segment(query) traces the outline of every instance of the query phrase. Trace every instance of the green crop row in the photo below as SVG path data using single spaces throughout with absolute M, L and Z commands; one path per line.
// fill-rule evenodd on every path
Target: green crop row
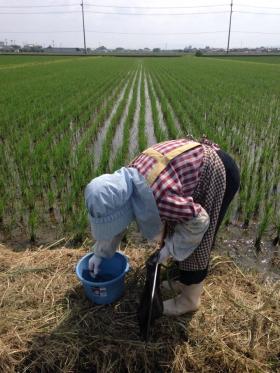
M 130 149 L 144 150 L 151 141 L 148 136 L 152 133 L 145 118 L 152 118 L 154 134 L 158 142 L 190 135 L 198 139 L 204 134 L 234 156 L 241 170 L 241 188 L 226 217 L 225 223 L 234 221 L 246 228 L 257 223 L 256 247 L 260 248 L 261 240 L 269 226 L 275 234 L 275 242 L 279 242 L 280 228 L 280 145 L 280 112 L 279 69 L 277 64 L 241 62 L 229 59 L 163 58 L 136 59 L 132 58 L 32 58 L 17 60 L 15 56 L 5 60 L 0 58 L 0 86 L 1 90 L 0 111 L 0 234 L 5 237 L 26 235 L 33 240 L 54 229 L 58 236 L 64 231 L 81 239 L 87 228 L 87 219 L 83 198 L 84 187 L 90 179 L 104 172 L 110 172 L 127 163 Z M 132 138 L 132 125 L 137 122 L 137 138 Z

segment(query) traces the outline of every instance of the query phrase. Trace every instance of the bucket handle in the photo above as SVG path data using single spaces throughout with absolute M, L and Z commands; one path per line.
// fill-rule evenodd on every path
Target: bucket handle
M 127 260 L 125 271 L 126 274 L 130 269 L 129 260 L 128 262 L 128 258 L 129 257 L 125 256 Z

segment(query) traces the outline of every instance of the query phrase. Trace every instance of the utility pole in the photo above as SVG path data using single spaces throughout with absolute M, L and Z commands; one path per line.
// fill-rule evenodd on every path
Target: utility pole
M 86 42 L 85 29 L 84 14 L 84 5 L 83 0 L 82 0 L 81 4 L 80 4 L 82 8 L 82 16 L 83 26 L 83 30 L 84 46 L 84 54 L 87 54 Z
M 229 27 L 228 36 L 227 51 L 227 55 L 229 52 L 230 39 L 231 31 L 231 26 L 232 16 L 233 0 L 231 0 L 230 8 L 231 7 L 230 14 Z

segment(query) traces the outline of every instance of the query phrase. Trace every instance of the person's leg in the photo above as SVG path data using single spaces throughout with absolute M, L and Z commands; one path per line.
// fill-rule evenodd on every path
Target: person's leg
M 225 168 L 226 174 L 226 187 L 220 211 L 216 228 L 216 235 L 219 228 L 229 206 L 231 202 L 239 188 L 240 184 L 240 173 L 238 168 L 235 162 L 232 157 L 222 150 L 218 150 L 217 153 L 222 161 Z M 198 284 L 206 278 L 208 271 L 208 266 L 206 269 L 198 271 L 188 271 L 180 270 L 180 274 L 179 281 L 186 285 Z
M 200 305 L 200 298 L 203 288 L 203 282 L 198 283 L 200 284 L 195 284 L 187 286 L 182 284 L 181 287 L 181 293 L 174 298 L 172 298 L 163 302 L 163 314 L 169 316 L 179 316 L 185 313 L 189 312 L 193 312 L 197 310 Z
M 164 302 L 164 314 L 170 316 L 176 316 L 197 310 L 200 304 L 200 298 L 203 288 L 203 281 L 206 277 L 208 272 L 208 266 L 204 270 L 190 271 L 180 270 L 179 280 L 181 284 L 181 294 L 174 298 Z M 222 161 L 226 172 L 226 187 L 216 227 L 215 234 L 216 235 L 219 228 L 231 201 L 239 188 L 240 182 L 240 177 L 239 170 L 234 161 L 228 154 L 221 150 L 217 152 Z
M 232 157 L 222 150 L 218 150 L 217 153 L 224 165 L 226 173 L 226 188 L 218 220 L 216 228 L 216 234 L 220 226 L 228 208 L 231 202 L 238 190 L 240 185 L 240 172 L 235 162 Z

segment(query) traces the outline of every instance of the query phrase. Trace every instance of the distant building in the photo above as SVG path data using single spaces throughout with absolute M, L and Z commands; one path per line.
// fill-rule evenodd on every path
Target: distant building
M 115 50 L 115 52 L 125 52 L 125 49 L 121 47 L 117 47 Z
M 85 51 L 81 48 L 76 48 L 58 47 L 53 47 L 49 46 L 49 47 L 43 49 L 43 51 L 47 53 L 62 54 L 83 54 L 84 52 Z
M 31 52 L 29 53 L 36 52 L 43 52 L 43 49 L 41 45 L 27 44 L 25 45 L 21 49 L 22 52 Z
M 100 52 L 104 53 L 108 52 L 108 50 L 105 46 L 101 46 L 97 48 L 93 51 L 96 52 Z

